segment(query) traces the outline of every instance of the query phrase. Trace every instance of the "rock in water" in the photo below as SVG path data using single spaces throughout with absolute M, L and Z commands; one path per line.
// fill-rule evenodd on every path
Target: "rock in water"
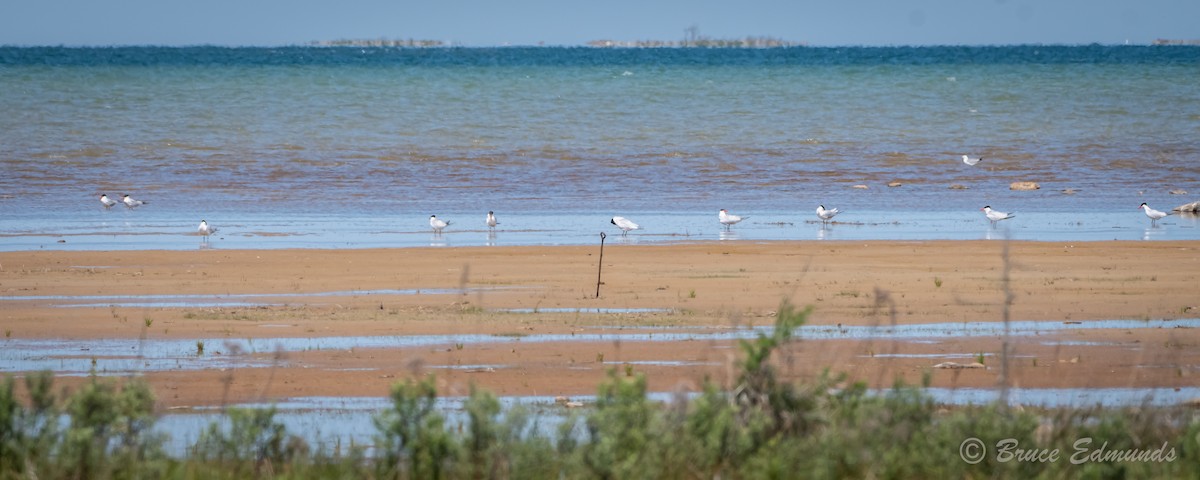
M 1182 212 L 1193 213 L 1200 212 L 1200 201 L 1196 201 L 1176 207 L 1172 210 L 1178 212 Z
M 1014 182 L 1010 184 L 1010 190 L 1027 191 L 1036 190 L 1040 189 L 1040 185 L 1036 182 Z

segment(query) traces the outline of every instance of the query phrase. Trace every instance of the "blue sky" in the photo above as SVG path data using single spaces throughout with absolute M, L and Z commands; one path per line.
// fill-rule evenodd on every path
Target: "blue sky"
M 523 45 L 580 45 L 590 40 L 680 40 L 689 26 L 697 26 L 701 34 L 717 38 L 768 36 L 815 45 L 946 45 L 1131 43 L 1146 44 L 1157 38 L 1200 39 L 1200 0 L 716 0 L 533 0 L 527 1 L 465 0 L 188 0 L 0 0 L 0 45 L 294 45 L 312 41 L 352 38 L 426 39 L 470 46 Z

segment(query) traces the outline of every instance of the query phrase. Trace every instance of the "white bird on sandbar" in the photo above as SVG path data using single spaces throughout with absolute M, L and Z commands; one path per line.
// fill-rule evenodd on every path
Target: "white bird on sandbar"
M 99 200 L 105 208 L 109 208 L 119 203 L 111 199 L 105 194 L 100 195 Z
M 431 215 L 429 222 L 434 232 L 440 234 L 444 228 L 450 224 L 450 222 L 441 220 L 436 217 L 436 215 Z
M 623 217 L 619 216 L 614 216 L 610 221 L 610 223 L 616 226 L 623 231 L 623 235 L 626 235 L 629 231 L 638 229 L 641 227 L 639 225 Z
M 831 221 L 840 211 L 838 208 L 826 209 L 823 205 L 819 205 L 816 210 L 817 216 L 821 219 L 823 223 L 827 223 Z
M 965 164 L 970 166 L 974 166 L 982 160 L 982 157 L 971 157 L 967 155 L 962 155 L 962 159 Z
M 742 221 L 743 220 L 750 217 L 748 216 L 744 217 L 736 215 L 729 214 L 726 209 L 720 209 L 718 216 L 719 222 L 720 223 L 725 226 L 726 230 L 729 230 L 731 226 Z
M 134 208 L 149 203 L 144 201 L 134 199 L 129 194 L 124 194 L 122 200 L 126 206 L 130 208 Z
M 985 215 L 992 225 L 994 225 L 999 221 L 1015 217 L 1015 214 L 997 211 L 993 210 L 990 206 L 986 206 L 981 209 L 985 214 Z
M 1172 214 L 1174 212 L 1171 213 L 1159 211 L 1149 207 L 1147 203 L 1142 203 L 1138 208 L 1144 210 L 1146 216 L 1151 219 L 1151 226 L 1155 225 L 1157 220 L 1165 217 Z
M 493 212 L 489 211 L 486 218 L 486 224 L 490 229 L 494 229 L 499 223 L 496 218 Z
M 199 234 L 203 236 L 205 241 L 207 241 L 210 235 L 217 232 L 216 228 L 209 225 L 206 220 L 202 220 L 199 225 L 197 231 Z

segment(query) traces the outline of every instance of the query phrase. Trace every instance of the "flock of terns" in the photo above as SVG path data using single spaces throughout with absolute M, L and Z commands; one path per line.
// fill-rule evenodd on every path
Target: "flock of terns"
M 101 194 L 99 198 L 100 203 L 107 209 L 112 207 L 122 202 L 128 208 L 135 208 L 149 204 L 149 202 L 135 199 L 127 194 L 123 194 L 121 202 L 114 201 L 105 194 Z M 205 242 L 207 242 L 212 234 L 217 232 L 216 228 L 209 225 L 206 220 L 201 220 L 196 232 L 203 236 Z
M 126 194 L 122 196 L 122 202 L 129 208 L 135 208 L 149 203 L 144 201 L 134 199 L 130 195 Z M 109 208 L 117 204 L 118 202 L 110 199 L 106 194 L 102 194 L 99 199 L 105 208 Z
M 145 201 L 137 200 L 126 194 L 122 196 L 122 202 L 113 201 L 105 194 L 101 194 L 99 200 L 106 209 L 121 203 L 132 209 L 150 203 Z M 734 225 L 751 217 L 729 214 L 726 209 L 720 209 L 718 216 L 719 223 L 725 227 L 727 231 Z M 633 230 L 637 230 L 641 228 L 638 224 L 624 217 L 614 216 L 609 222 L 621 230 L 623 235 Z M 441 234 L 451 223 L 432 214 L 429 218 L 429 225 L 435 234 Z M 841 211 L 837 208 L 827 209 L 821 204 L 815 212 L 822 222 L 827 223 Z M 206 220 L 201 221 L 196 231 L 207 241 L 212 234 L 217 232 L 217 228 L 208 224 Z M 490 231 L 500 225 L 493 211 L 489 211 L 484 222 Z M 989 212 L 989 218 L 993 215 Z
M 127 194 L 122 195 L 121 202 L 114 201 L 105 194 L 101 194 L 99 200 L 105 208 L 110 208 L 120 203 L 131 209 L 150 203 L 145 201 L 135 199 Z M 751 217 L 731 214 L 725 209 L 720 209 L 718 213 L 718 221 L 728 231 L 736 224 Z M 640 225 L 622 216 L 614 216 L 609 222 L 622 231 L 622 235 L 627 235 L 631 231 L 641 229 Z M 994 227 L 998 222 L 1016 217 L 1013 213 L 997 211 L 985 205 L 981 210 Z M 1159 220 L 1174 213 L 1155 210 L 1146 203 L 1142 203 L 1139 207 L 1151 221 L 1152 226 Z M 841 210 L 834 208 L 828 209 L 823 205 L 819 205 L 815 211 L 817 216 L 823 224 L 828 224 Z M 441 234 L 451 222 L 440 219 L 435 215 L 430 215 L 429 224 L 435 234 Z M 203 236 L 206 242 L 217 229 L 209 225 L 205 220 L 201 220 L 196 232 Z M 493 211 L 488 211 L 485 223 L 489 230 L 494 230 L 499 223 Z M 983 159 L 962 154 L 962 162 L 969 166 L 975 166 Z
M 731 214 L 725 209 L 720 209 L 718 213 L 718 221 L 728 231 L 736 224 L 751 217 Z M 622 231 L 622 235 L 626 235 L 631 231 L 641 229 L 640 225 L 622 216 L 614 216 L 609 222 Z M 994 227 L 997 222 L 1015 217 L 1013 213 L 1001 212 L 993 209 L 988 205 L 981 209 Z M 823 205 L 819 205 L 816 210 L 816 215 L 823 224 L 827 224 L 842 211 L 837 208 L 828 209 Z M 1139 206 L 1151 220 L 1152 225 L 1158 220 L 1174 213 L 1162 212 L 1149 207 L 1147 203 L 1143 203 Z M 435 234 L 441 234 L 451 222 L 440 219 L 435 215 L 431 215 L 429 219 L 430 226 Z M 208 224 L 206 220 L 201 220 L 196 232 L 207 242 L 210 236 L 219 230 Z M 134 199 L 128 195 L 124 195 L 122 201 L 128 208 L 135 208 L 149 203 Z M 489 211 L 485 220 L 486 226 L 491 230 L 495 229 L 499 223 L 493 211 Z M 109 208 L 120 203 L 110 199 L 107 195 L 100 195 L 100 201 L 104 207 Z
M 1015 213 L 1003 212 L 995 210 L 989 205 L 982 208 L 985 217 L 994 227 L 999 221 L 1015 218 Z M 724 226 L 727 231 L 734 225 L 749 217 L 730 214 L 726 209 L 721 209 L 718 214 L 718 222 Z M 624 236 L 630 231 L 640 229 L 639 225 L 624 217 L 616 216 L 610 222 L 622 231 Z M 841 211 L 837 208 L 828 209 L 823 205 L 819 205 L 816 210 L 816 215 L 823 224 L 827 224 Z M 1175 212 L 1164 212 L 1153 209 L 1146 203 L 1142 203 L 1139 208 L 1143 210 L 1146 216 L 1151 219 L 1152 226 L 1158 220 L 1174 213 Z M 972 157 L 968 155 L 961 155 L 963 163 L 969 166 L 974 166 L 984 159 L 981 157 Z M 494 219 L 489 211 L 489 224 L 491 227 Z
M 984 213 L 986 217 L 994 227 L 997 222 L 1015 217 L 1015 214 L 993 210 L 990 206 L 986 206 L 981 209 Z M 1151 208 L 1147 203 L 1143 202 L 1139 207 L 1151 221 L 1151 226 L 1155 225 L 1158 220 L 1174 213 L 1175 212 L 1164 212 Z M 980 157 L 971 157 L 967 155 L 962 155 L 962 162 L 969 166 L 973 166 L 979 163 L 983 159 Z M 820 210 L 817 214 L 820 215 Z
M 750 216 L 742 216 L 731 214 L 725 209 L 720 209 L 718 213 L 718 222 L 725 227 L 726 231 L 730 230 L 732 226 L 746 219 L 750 218 Z M 621 216 L 616 216 L 611 219 L 610 223 L 614 225 L 621 230 L 625 236 L 629 231 L 640 229 L 639 225 Z M 823 223 L 828 223 L 836 215 L 841 212 L 838 208 L 826 209 L 823 205 L 819 205 L 815 212 Z

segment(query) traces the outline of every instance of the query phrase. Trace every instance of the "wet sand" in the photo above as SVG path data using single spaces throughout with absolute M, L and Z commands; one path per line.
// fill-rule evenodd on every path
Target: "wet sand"
M 313 396 L 385 396 L 391 383 L 413 376 L 436 375 L 443 394 L 466 394 L 471 382 L 502 395 L 592 395 L 608 369 L 646 373 L 653 391 L 695 391 L 706 377 L 725 385 L 733 383 L 739 351 L 736 340 L 520 342 L 533 335 L 638 332 L 718 331 L 770 325 L 782 300 L 813 308 L 809 324 L 851 326 L 947 323 L 946 334 L 923 339 L 799 339 L 777 358 L 788 378 L 812 378 L 826 369 L 875 386 L 888 387 L 898 378 L 917 383 L 928 372 L 935 387 L 990 387 L 998 384 L 1002 369 L 1002 337 L 954 335 L 956 325 L 1005 320 L 1005 243 L 987 241 L 879 242 L 714 242 L 650 246 L 606 245 L 599 298 L 595 298 L 599 246 L 419 248 L 363 250 L 0 252 L 0 344 L 22 339 L 208 339 L 203 351 L 179 352 L 200 357 L 264 359 L 275 367 L 223 367 L 189 371 L 154 369 L 144 372 L 164 408 Z M 1200 276 L 1200 243 L 1161 241 L 1157 242 L 1010 242 L 1008 319 L 1083 323 L 1114 319 L 1183 319 L 1200 317 L 1195 287 Z M 1011 338 L 1010 383 L 1026 388 L 1181 387 L 1196 386 L 1200 368 L 1200 337 L 1192 328 L 1084 328 Z M 274 353 L 243 352 L 211 340 L 411 335 L 493 336 L 496 341 L 385 348 L 334 348 Z M 981 357 L 986 368 L 953 370 L 931 368 L 942 362 L 974 363 Z M 60 384 L 78 384 L 82 377 L 61 377 Z M 582 313 L 574 309 L 611 309 L 606 313 Z

